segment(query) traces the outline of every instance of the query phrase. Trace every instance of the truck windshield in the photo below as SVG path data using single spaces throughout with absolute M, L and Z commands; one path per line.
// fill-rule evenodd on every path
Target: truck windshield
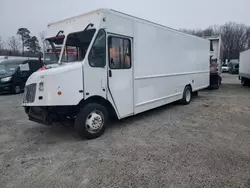
M 44 63 L 45 65 L 54 64 L 58 63 L 58 59 L 57 57 L 58 55 L 58 57 L 60 56 L 60 52 L 55 52 L 58 54 L 57 55 L 56 57 L 56 54 L 54 52 L 50 52 L 52 53 L 45 53 L 44 56 Z M 75 54 L 71 53 L 67 53 L 67 55 L 65 54 L 62 55 L 62 60 L 60 61 L 65 62 L 72 62 L 74 61 L 76 57 L 75 58 Z
M 59 59 L 62 48 L 63 48 L 63 51 L 62 55 L 61 62 L 69 63 L 72 62 L 81 61 L 85 58 L 86 52 L 90 44 L 95 33 L 96 29 L 90 29 L 83 31 L 79 32 L 71 33 L 67 36 L 67 38 L 63 35 L 64 36 L 59 36 L 46 39 L 44 42 L 45 53 L 44 54 L 44 64 L 48 65 L 49 64 L 55 64 L 59 62 Z M 65 38 L 67 39 L 65 46 L 63 47 L 63 43 Z
M 58 63 L 61 51 L 61 50 L 63 43 L 65 37 L 63 36 L 58 36 L 60 37 L 55 37 L 49 38 L 44 41 L 44 46 L 45 50 L 44 55 L 44 64 L 54 64 Z
M 78 61 L 82 61 L 85 57 L 87 51 L 95 33 L 96 29 L 88 29 L 90 30 L 85 30 L 80 32 L 70 33 L 67 37 L 65 46 L 63 50 L 63 53 L 65 57 L 66 58 L 62 57 L 62 62 L 69 62 L 69 58 L 70 60 L 70 62 Z M 72 57 L 72 53 L 73 55 L 75 57 Z

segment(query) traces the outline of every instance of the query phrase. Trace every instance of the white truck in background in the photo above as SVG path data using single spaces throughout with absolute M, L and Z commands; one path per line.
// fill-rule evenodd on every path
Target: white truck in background
M 248 85 L 249 87 L 250 83 L 250 49 L 246 50 L 240 53 L 239 66 L 239 77 L 241 81 L 241 82 L 244 86 Z
M 57 122 L 70 120 L 74 123 L 76 131 L 83 137 L 90 139 L 100 136 L 104 131 L 108 123 L 108 118 L 113 115 L 120 119 L 127 117 L 179 100 L 184 104 L 189 104 L 193 93 L 208 87 L 209 83 L 209 41 L 201 38 L 186 34 L 176 30 L 110 9 L 101 9 L 92 12 L 57 22 L 49 25 L 45 35 L 46 48 L 54 50 L 61 46 L 61 52 L 43 60 L 57 62 L 58 66 L 36 72 L 30 76 L 26 84 L 23 105 L 30 120 L 47 125 Z M 70 57 L 67 49 L 74 47 L 77 52 L 76 59 Z

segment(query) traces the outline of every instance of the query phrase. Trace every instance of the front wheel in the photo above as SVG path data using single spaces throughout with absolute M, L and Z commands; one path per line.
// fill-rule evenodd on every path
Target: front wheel
M 189 104 L 191 101 L 192 95 L 192 91 L 190 86 L 186 86 L 183 93 L 183 97 L 180 102 L 185 105 Z
M 95 103 L 89 103 L 81 109 L 79 113 L 77 115 L 75 121 L 75 128 L 78 133 L 81 137 L 89 139 L 93 139 L 98 137 L 102 135 L 104 133 L 106 125 L 108 121 L 108 115 L 107 111 L 105 107 L 99 104 Z

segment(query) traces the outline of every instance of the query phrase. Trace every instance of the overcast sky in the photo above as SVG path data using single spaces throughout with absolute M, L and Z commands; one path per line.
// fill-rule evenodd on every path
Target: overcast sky
M 228 21 L 233 21 L 250 25 L 250 0 L 0 0 L 0 35 L 5 39 L 16 34 L 17 29 L 21 27 L 26 27 L 31 31 L 33 35 L 39 35 L 39 32 L 46 29 L 47 24 L 51 22 L 56 21 L 83 13 L 94 9 L 103 8 L 111 8 L 139 17 L 165 25 L 176 29 L 183 28 L 205 28 L 210 25 L 217 24 L 223 24 Z

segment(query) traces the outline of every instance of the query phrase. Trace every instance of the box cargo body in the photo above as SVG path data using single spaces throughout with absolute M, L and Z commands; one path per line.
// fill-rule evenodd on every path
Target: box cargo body
M 249 85 L 250 83 L 250 49 L 247 50 L 240 53 L 239 68 L 239 75 L 241 80 L 244 86 L 245 85 Z
M 141 112 L 148 109 L 162 105 L 162 104 L 171 102 L 182 98 L 184 87 L 188 84 L 192 85 L 193 92 L 207 87 L 209 83 L 209 42 L 205 40 L 184 34 L 174 30 L 135 19 L 134 21 L 134 30 L 133 34 L 134 38 L 134 73 L 135 113 Z
M 61 64 L 57 67 L 39 72 L 28 80 L 27 85 L 41 82 L 40 78 L 43 78 L 48 85 L 44 83 L 43 100 L 38 100 L 36 96 L 32 103 L 24 99 L 23 105 L 27 107 L 63 107 L 74 106 L 78 108 L 80 104 L 84 103 L 84 107 L 90 101 L 96 103 L 101 100 L 111 108 L 119 119 L 123 118 L 149 110 L 171 102 L 183 99 L 186 88 L 190 88 L 191 92 L 195 92 L 209 86 L 209 41 L 204 39 L 189 35 L 173 29 L 141 19 L 109 9 L 102 9 L 96 11 L 49 25 L 47 33 L 47 38 L 55 36 L 58 31 L 63 31 L 65 36 L 73 32 L 81 32 L 89 23 L 97 30 L 88 48 L 86 56 L 90 56 L 93 47 L 100 31 L 105 32 L 106 48 L 105 66 L 99 67 L 92 67 L 90 58 L 84 58 L 81 62 Z M 124 51 L 124 62 L 125 64 L 125 57 L 129 59 L 129 66 L 124 68 L 113 66 L 117 50 L 119 58 Z M 63 91 L 64 95 L 57 95 L 58 87 Z M 120 40 L 123 44 L 118 44 Z M 118 45 L 119 48 L 113 47 Z M 126 42 L 126 49 L 124 46 Z

